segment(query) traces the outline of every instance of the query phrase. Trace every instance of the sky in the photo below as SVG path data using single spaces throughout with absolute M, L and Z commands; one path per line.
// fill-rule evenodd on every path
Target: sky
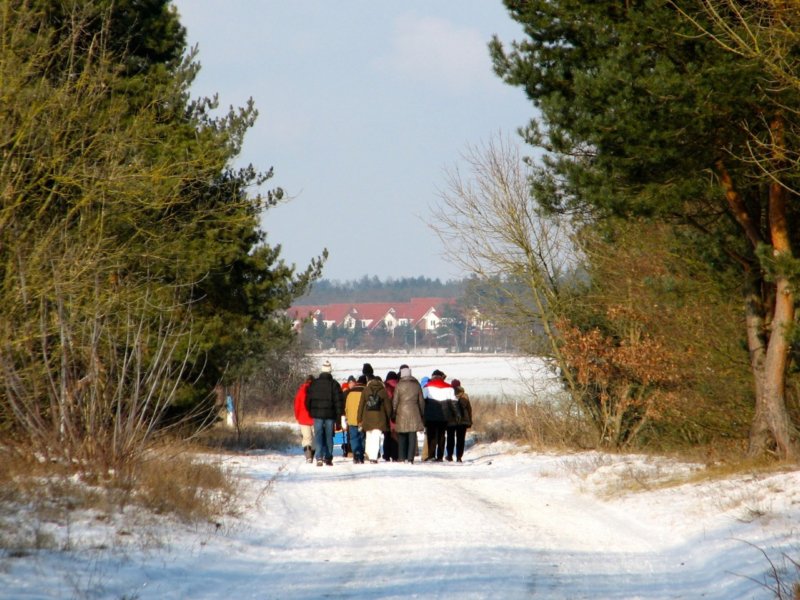
M 291 199 L 265 213 L 262 223 L 270 244 L 281 244 L 283 258 L 301 270 L 326 247 L 330 254 L 322 277 L 343 282 L 373 275 L 381 279 L 425 276 L 445 281 L 467 275 L 444 258 L 444 249 L 430 225 L 430 210 L 441 203 L 439 194 L 446 186 L 445 172 L 463 165 L 461 157 L 469 147 L 477 147 L 500 135 L 518 138 L 516 131 L 531 119 L 533 108 L 521 89 L 504 84 L 492 71 L 487 45 L 494 33 L 505 43 L 522 37 L 520 25 L 513 21 L 500 0 L 405 0 L 401 2 L 362 0 L 230 0 L 222 4 L 215 0 L 174 0 L 191 46 L 198 45 L 201 70 L 192 88 L 193 96 L 219 95 L 220 109 L 243 106 L 252 97 L 260 117 L 249 132 L 237 165 L 252 164 L 263 171 L 275 168 L 267 187 L 282 187 Z

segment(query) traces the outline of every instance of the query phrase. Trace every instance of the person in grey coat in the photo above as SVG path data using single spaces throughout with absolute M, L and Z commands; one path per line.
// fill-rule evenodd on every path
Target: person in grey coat
M 417 432 L 424 430 L 424 419 L 425 401 L 423 395 L 422 388 L 418 380 L 412 376 L 410 367 L 402 367 L 399 372 L 400 378 L 395 389 L 392 401 L 392 413 L 394 417 L 396 431 L 398 435 L 399 460 L 409 463 L 413 463 L 417 448 Z

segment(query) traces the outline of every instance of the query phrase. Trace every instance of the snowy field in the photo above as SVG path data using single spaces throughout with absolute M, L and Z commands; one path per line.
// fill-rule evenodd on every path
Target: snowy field
M 800 559 L 800 473 L 748 474 L 722 481 L 661 487 L 659 481 L 692 471 L 692 466 L 652 458 L 586 453 L 559 455 L 528 453 L 506 442 L 469 446 L 462 463 L 436 463 L 357 465 L 337 454 L 331 468 L 306 464 L 298 448 L 219 458 L 240 476 L 243 487 L 238 514 L 219 523 L 194 526 L 131 514 L 111 522 L 94 513 L 77 513 L 68 526 L 40 523 L 41 534 L 55 537 L 68 551 L 42 550 L 19 556 L 0 555 L 0 597 L 7 599 L 263 599 L 314 600 L 322 598 L 367 599 L 707 599 L 775 599 L 775 571 L 786 586 L 798 575 L 788 558 Z M 626 491 L 633 485 L 645 491 Z
M 552 394 L 558 387 L 553 374 L 541 359 L 530 358 L 512 355 L 432 352 L 428 353 L 413 353 L 353 354 L 321 353 L 313 355 L 317 370 L 326 359 L 331 361 L 334 378 L 344 380 L 349 375 L 360 376 L 363 363 L 368 362 L 373 366 L 376 374 L 384 378 L 389 371 L 398 372 L 401 364 L 409 364 L 414 376 L 420 379 L 431 374 L 434 369 L 441 369 L 447 376 L 447 380 L 459 379 L 471 398 L 494 398 L 500 400 L 518 400 Z

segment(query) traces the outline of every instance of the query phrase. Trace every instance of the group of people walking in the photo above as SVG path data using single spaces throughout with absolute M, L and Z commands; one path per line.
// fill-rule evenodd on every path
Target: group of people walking
M 376 375 L 371 363 L 364 363 L 360 377 L 350 376 L 341 385 L 332 377 L 332 364 L 326 360 L 318 377 L 308 376 L 296 393 L 294 406 L 295 416 L 301 428 L 303 450 L 307 461 L 318 466 L 333 464 L 333 432 L 340 428 L 346 433 L 345 456 L 352 454 L 354 464 L 375 463 L 380 459 L 413 463 L 419 452 L 422 460 L 442 462 L 446 460 L 462 462 L 467 429 L 472 426 L 472 407 L 468 396 L 457 379 L 447 382 L 445 373 L 436 368 L 429 376 L 417 381 L 408 365 L 402 364 L 398 371 L 389 371 L 384 379 Z M 423 433 L 425 442 L 418 453 L 418 434 Z

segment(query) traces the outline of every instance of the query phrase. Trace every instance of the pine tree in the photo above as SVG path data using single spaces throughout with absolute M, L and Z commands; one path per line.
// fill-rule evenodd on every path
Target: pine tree
M 788 158 L 797 155 L 799 99 L 793 89 L 776 84 L 763 59 L 731 51 L 710 34 L 720 30 L 698 3 L 651 0 L 586 3 L 575 0 L 505 0 L 512 17 L 523 25 L 526 37 L 506 50 L 496 38 L 491 47 L 496 72 L 508 83 L 522 87 L 539 113 L 524 133 L 528 141 L 546 151 L 532 189 L 539 203 L 553 210 L 582 212 L 589 222 L 600 223 L 605 216 L 644 217 L 694 229 L 699 254 L 725 269 L 740 269 L 743 282 L 747 340 L 754 383 L 756 409 L 750 436 L 752 455 L 772 451 L 782 458 L 796 458 L 800 452 L 797 433 L 787 414 L 785 386 L 793 332 L 797 262 L 793 249 L 799 232 L 797 201 L 799 166 Z M 775 3 L 764 12 L 778 28 L 798 20 L 797 10 Z M 739 3 L 748 11 L 757 3 Z

